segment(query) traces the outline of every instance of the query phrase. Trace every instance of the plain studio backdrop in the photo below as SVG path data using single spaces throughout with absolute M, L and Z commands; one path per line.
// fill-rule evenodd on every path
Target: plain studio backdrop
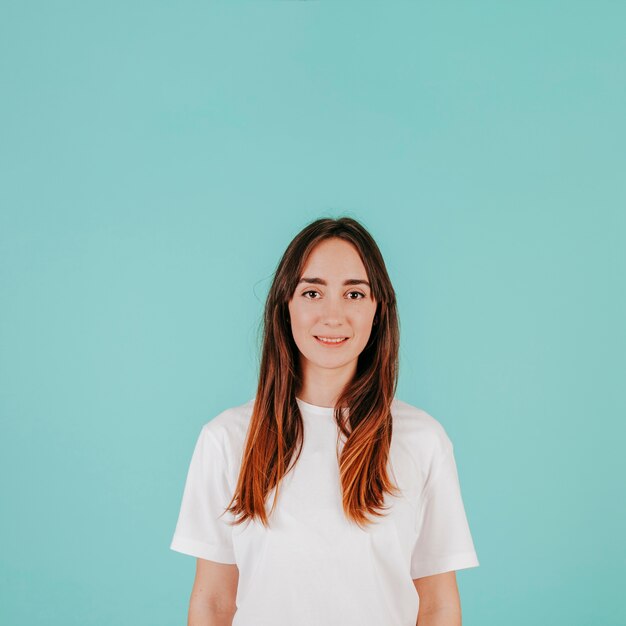
M 259 324 L 268 283 L 287 242 L 315 217 L 349 215 L 363 222 L 381 246 L 398 297 L 401 328 L 401 370 L 398 397 L 428 411 L 444 425 L 454 443 L 465 505 L 481 566 L 458 574 L 465 625 L 617 626 L 626 623 L 623 584 L 625 549 L 624 457 L 626 318 L 625 278 L 626 8 L 621 2 L 332 3 L 328 2 L 5 2 L 0 11 L 0 285 L 1 535 L 0 623 L 15 626 L 167 626 L 184 623 L 195 561 L 169 549 L 192 448 L 201 426 L 221 411 L 255 395 Z

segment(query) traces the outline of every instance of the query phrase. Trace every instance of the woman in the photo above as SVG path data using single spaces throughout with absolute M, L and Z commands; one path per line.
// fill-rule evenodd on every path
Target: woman
M 225 410 L 203 426 L 193 454 L 171 549 L 197 557 L 196 575 L 189 607 L 189 626 L 416 626 L 460 626 L 462 614 L 454 570 L 479 566 L 464 509 L 452 445 L 442 425 L 423 410 L 395 398 L 398 370 L 399 328 L 395 294 L 378 246 L 362 225 L 349 217 L 337 219 L 323 218 L 308 225 L 290 243 L 279 264 L 266 301 L 260 373 L 256 396 L 245 404 Z

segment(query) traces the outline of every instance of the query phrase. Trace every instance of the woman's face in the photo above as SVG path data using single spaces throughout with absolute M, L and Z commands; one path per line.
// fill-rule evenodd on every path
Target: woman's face
M 368 343 L 377 304 L 372 298 L 366 270 L 355 247 L 350 243 L 338 238 L 331 238 L 323 241 L 312 251 L 306 263 L 300 280 L 289 304 L 289 310 L 293 337 L 302 356 L 305 373 L 308 366 L 333 369 L 340 368 L 355 371 L 358 357 Z M 325 343 L 320 338 L 347 338 L 339 343 Z

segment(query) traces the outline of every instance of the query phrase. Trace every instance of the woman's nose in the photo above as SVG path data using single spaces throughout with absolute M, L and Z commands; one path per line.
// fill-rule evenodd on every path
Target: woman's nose
M 344 306 L 342 301 L 332 299 L 326 302 L 326 306 L 323 312 L 323 319 L 328 322 L 333 321 L 342 321 L 345 315 L 344 310 Z

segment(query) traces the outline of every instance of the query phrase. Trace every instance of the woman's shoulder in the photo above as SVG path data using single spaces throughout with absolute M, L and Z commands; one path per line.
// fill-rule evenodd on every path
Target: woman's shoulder
M 254 397 L 243 404 L 229 407 L 223 410 L 214 416 L 203 425 L 203 431 L 210 433 L 218 442 L 223 449 L 232 449 L 233 445 L 242 445 L 245 438 L 252 413 L 254 404 Z
M 441 457 L 451 450 L 453 445 L 444 426 L 439 420 L 422 408 L 394 397 L 391 409 L 393 422 L 393 438 L 402 446 L 421 456 L 425 455 L 435 457 Z

